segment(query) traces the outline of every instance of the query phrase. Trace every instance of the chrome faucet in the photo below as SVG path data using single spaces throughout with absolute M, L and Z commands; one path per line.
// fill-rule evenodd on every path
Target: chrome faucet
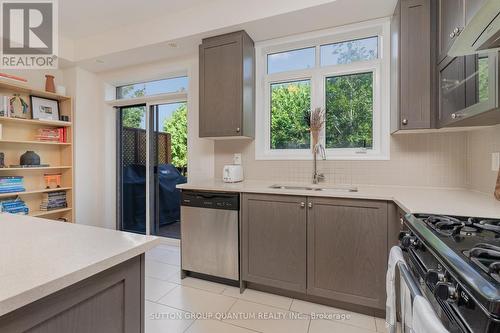
M 322 160 L 326 160 L 326 153 L 325 149 L 321 143 L 318 143 L 314 146 L 313 151 L 313 184 L 317 184 L 325 179 L 325 175 L 322 173 L 318 173 L 317 168 L 317 155 L 320 154 L 322 159 Z

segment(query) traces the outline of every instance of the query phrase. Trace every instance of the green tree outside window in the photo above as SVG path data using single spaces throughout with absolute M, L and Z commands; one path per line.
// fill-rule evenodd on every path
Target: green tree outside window
M 165 120 L 163 127 L 164 131 L 171 135 L 172 153 L 172 163 L 175 167 L 179 168 L 183 168 L 187 167 L 187 106 L 185 102 L 175 110 L 170 118 Z

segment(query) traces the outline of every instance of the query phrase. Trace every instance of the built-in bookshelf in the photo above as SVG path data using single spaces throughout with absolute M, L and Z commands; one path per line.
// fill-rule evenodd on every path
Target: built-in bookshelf
M 59 101 L 59 115 L 68 116 L 69 121 L 50 120 L 24 119 L 9 117 L 0 117 L 1 132 L 0 141 L 0 152 L 5 154 L 4 168 L 0 168 L 0 176 L 23 177 L 25 191 L 6 193 L 0 193 L 0 201 L 18 197 L 24 201 L 29 209 L 29 215 L 54 220 L 65 220 L 69 222 L 74 222 L 74 210 L 73 206 L 74 194 L 74 176 L 73 163 L 74 159 L 73 140 L 73 114 L 71 97 L 51 93 L 35 89 L 23 84 L 8 81 L 0 80 L 0 96 L 19 94 L 23 96 L 35 96 L 51 99 Z M 68 207 L 44 211 L 40 207 L 44 196 L 63 190 L 66 194 Z M 65 135 L 64 142 L 41 141 L 37 136 L 39 130 L 48 129 L 60 129 L 64 129 Z M 42 166 L 38 167 L 12 167 L 20 164 L 20 157 L 27 151 L 33 151 L 40 156 Z M 53 183 L 48 189 L 45 180 L 45 174 L 53 175 L 60 174 L 60 186 L 58 189 Z

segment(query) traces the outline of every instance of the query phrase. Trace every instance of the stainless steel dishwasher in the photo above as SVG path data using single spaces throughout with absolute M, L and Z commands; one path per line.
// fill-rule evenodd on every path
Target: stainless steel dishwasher
M 232 280 L 239 280 L 239 193 L 233 193 L 186 191 L 182 191 L 181 212 L 181 266 L 183 271 L 199 273 Z

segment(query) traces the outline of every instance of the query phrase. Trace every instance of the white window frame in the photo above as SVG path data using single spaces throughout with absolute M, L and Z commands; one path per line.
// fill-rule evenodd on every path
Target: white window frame
M 256 71 L 257 75 L 256 90 L 256 121 L 255 156 L 256 160 L 309 160 L 313 157 L 310 149 L 270 149 L 271 101 L 270 84 L 304 80 L 311 80 L 311 109 L 318 107 L 325 108 L 325 81 L 327 77 L 351 74 L 373 72 L 373 149 L 350 149 L 346 148 L 326 149 L 326 156 L 328 160 L 388 160 L 390 156 L 390 25 L 389 19 L 379 19 L 367 22 L 262 42 L 256 44 Z M 378 36 L 378 59 L 363 61 L 346 64 L 320 67 L 320 46 L 335 43 L 365 38 Z M 290 71 L 271 74 L 267 74 L 267 55 L 309 47 L 316 47 L 316 66 L 311 69 Z M 322 132 L 320 140 L 325 146 L 325 136 Z

